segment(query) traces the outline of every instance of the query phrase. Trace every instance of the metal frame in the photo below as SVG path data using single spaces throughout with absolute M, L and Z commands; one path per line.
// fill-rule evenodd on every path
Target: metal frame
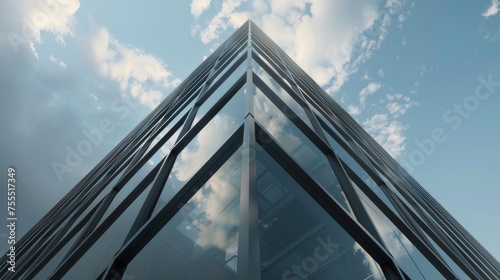
M 458 279 L 446 261 L 452 260 L 465 274 L 474 279 L 493 279 L 500 276 L 500 264 L 436 201 L 334 101 L 266 35 L 249 20 L 210 56 L 122 141 L 19 241 L 16 252 L 19 260 L 16 268 L 24 278 L 32 278 L 66 246 L 70 248 L 50 279 L 61 279 L 109 228 L 118 217 L 151 185 L 149 192 L 122 246 L 105 271 L 100 272 L 99 279 L 114 279 L 123 275 L 127 265 L 178 211 L 181 204 L 187 201 L 237 149 L 243 150 L 240 201 L 240 220 L 238 246 L 237 279 L 260 279 L 260 265 L 256 165 L 256 149 L 264 149 L 282 166 L 327 213 L 347 231 L 380 266 L 387 279 L 409 279 L 403 268 L 399 267 L 389 252 L 354 188 L 352 181 L 446 279 Z M 156 215 L 151 216 L 178 154 L 205 126 L 243 85 L 247 89 L 246 113 L 241 125 L 229 138 Z M 353 212 L 354 217 L 307 174 L 267 131 L 256 122 L 254 112 L 254 90 L 256 86 L 325 156 L 341 187 Z M 112 211 L 107 217 L 103 216 L 120 191 L 140 169 L 177 131 L 181 131 L 173 148 Z M 254 63 L 258 63 L 302 108 L 310 125 L 303 120 L 254 73 Z M 246 71 L 201 118 L 195 125 L 191 127 L 198 110 L 243 62 L 247 64 Z M 330 135 L 366 173 L 388 199 L 389 206 L 336 153 L 326 136 Z M 14 279 L 20 274 L 0 274 L 0 279 Z M 3 273 L 7 267 L 5 254 L 0 267 Z M 257 135 L 266 137 L 265 143 Z

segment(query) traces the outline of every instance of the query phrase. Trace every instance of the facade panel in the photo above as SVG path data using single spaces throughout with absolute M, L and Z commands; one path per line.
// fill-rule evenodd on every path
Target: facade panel
M 249 20 L 209 57 L 37 224 L 18 242 L 16 274 L 6 273 L 6 256 L 1 260 L 2 279 L 284 279 L 499 279 L 500 265 L 487 251 L 334 101 L 268 37 Z

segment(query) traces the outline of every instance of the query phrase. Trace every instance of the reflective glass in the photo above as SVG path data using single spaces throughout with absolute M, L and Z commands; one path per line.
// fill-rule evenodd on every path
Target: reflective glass
M 116 183 L 123 174 L 126 168 L 124 168 L 120 173 L 116 175 L 114 179 L 104 188 L 94 200 L 92 200 L 88 207 L 86 207 L 82 214 L 79 215 L 76 220 L 71 226 L 69 230 L 65 233 L 67 234 L 86 216 L 89 212 L 93 210 L 95 206 L 103 200 L 103 199 L 110 191 L 115 185 Z M 107 176 L 103 178 L 107 180 Z
M 236 63 L 237 63 L 241 56 L 245 55 L 246 54 L 246 50 L 245 46 L 243 46 L 238 50 L 237 51 L 236 56 L 230 58 L 232 59 L 228 62 L 225 62 L 226 65 L 222 65 L 220 70 L 214 75 L 216 75 L 215 77 L 211 77 L 212 81 L 211 80 L 210 84 L 214 84 L 215 83 Z M 246 61 L 244 60 L 240 63 L 246 65 Z
M 352 212 L 341 187 L 326 157 L 308 138 L 255 86 L 255 107 L 254 109 L 256 120 L 281 146 L 309 175 L 331 195 L 350 213 Z M 269 140 L 263 139 L 264 142 Z M 262 137 L 258 134 L 257 137 Z
M 176 159 L 175 163 L 154 210 L 153 214 L 156 214 L 185 183 L 215 152 L 236 130 L 243 122 L 245 114 L 246 86 L 243 86 L 228 102 L 179 154 Z
M 343 228 L 319 206 L 297 182 L 262 149 L 257 150 L 257 172 L 258 176 L 259 230 L 261 273 L 263 280 L 280 279 L 308 279 L 312 280 L 329 279 L 352 279 L 356 280 L 375 279 L 385 279 L 379 266 Z
M 265 55 L 269 57 L 271 59 L 282 68 L 283 72 L 285 70 L 283 66 L 281 65 L 281 61 L 278 56 L 279 55 L 276 51 L 271 41 L 270 41 L 259 35 L 257 35 L 252 38 L 253 39 L 252 41 L 253 45 L 257 46 L 262 50 L 264 51 Z
M 191 126 L 192 127 L 211 109 L 216 102 L 220 100 L 223 95 L 227 93 L 227 92 L 245 72 L 247 68 L 247 64 L 244 60 L 231 75 L 213 92 L 210 95 L 203 103 L 198 110 Z M 245 104 L 245 101 L 242 102 Z
M 262 52 L 258 46 L 254 46 L 255 50 L 256 51 L 252 52 L 252 56 L 256 56 L 260 58 L 269 68 L 280 76 L 282 76 L 282 75 L 277 69 L 274 63 L 268 60 L 267 56 L 262 55 Z M 283 80 L 290 88 L 292 87 L 289 81 L 287 76 L 285 76 L 284 75 Z M 287 73 L 285 72 L 283 71 L 283 73 Z
M 255 72 L 261 79 L 289 108 L 303 121 L 312 128 L 312 125 L 309 120 L 302 106 L 284 89 L 256 62 L 254 60 L 253 67 Z
M 448 265 L 459 278 L 461 280 L 466 280 L 471 279 L 447 254 L 425 233 L 424 233 L 427 238 L 432 244 L 434 247 L 439 253 Z
M 151 183 L 120 216 L 106 231 L 86 252 L 65 275 L 63 279 L 95 279 L 109 265 L 113 257 L 121 247 L 146 198 L 152 185 Z
M 241 147 L 194 195 L 164 227 L 155 236 L 128 265 L 125 272 L 126 276 L 135 279 L 166 279 L 193 280 L 204 279 L 209 280 L 236 279 L 237 263 L 240 191 L 241 175 Z
M 73 245 L 77 238 L 81 232 L 81 229 L 74 237 L 70 239 L 64 247 L 56 253 L 54 257 L 52 257 L 48 263 L 38 272 L 34 278 L 35 279 L 49 279 L 49 277 L 55 270 Z M 22 278 L 27 276 L 23 276 L 18 279 L 24 279 Z
M 330 122 L 324 115 L 313 106 L 311 106 L 312 110 L 321 121 L 329 127 L 344 143 L 348 143 L 348 142 L 343 136 Z
M 413 244 L 371 201 L 356 187 L 355 188 L 360 197 L 363 204 L 379 233 L 387 248 L 394 258 L 396 262 L 405 272 L 411 279 L 426 279 L 430 280 L 445 279 L 442 275 L 422 254 Z
M 182 126 L 180 126 L 169 139 L 165 142 L 161 148 L 154 153 L 150 158 L 148 162 L 149 165 L 153 165 L 153 166 L 159 163 L 163 158 L 169 154 L 178 139 L 178 137 L 182 128 Z
M 144 156 L 148 152 L 166 135 L 172 128 L 191 108 L 191 106 L 187 106 L 182 110 L 183 111 L 179 114 L 155 137 L 144 154 Z M 178 131 L 178 132 L 173 135 L 169 140 L 170 141 L 167 142 L 172 144 L 169 149 L 170 150 L 177 139 L 179 130 Z
M 122 188 L 117 194 L 106 211 L 101 219 L 99 224 L 107 218 L 115 209 L 138 185 L 154 168 L 158 164 L 159 164 L 164 157 L 169 154 L 180 132 L 181 128 L 179 128 L 165 144 L 161 148 L 157 150 L 155 154 L 151 156 L 149 160 L 144 164 Z M 156 144 L 159 140 L 159 138 L 152 143 Z M 162 132 L 160 135 L 164 133 Z
M 368 174 L 348 153 L 338 142 L 333 139 L 329 133 L 325 133 L 326 136 L 333 150 L 338 157 L 372 190 L 395 214 L 399 216 L 399 214 L 394 207 L 390 201 L 380 187 Z

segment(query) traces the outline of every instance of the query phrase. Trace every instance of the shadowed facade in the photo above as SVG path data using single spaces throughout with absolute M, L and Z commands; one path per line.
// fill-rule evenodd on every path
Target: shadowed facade
M 39 222 L 16 245 L 16 273 L 7 273 L 7 258 L 3 256 L 1 279 L 236 279 L 243 280 L 328 279 L 499 279 L 500 265 L 477 241 L 318 85 L 252 22 L 248 21 L 211 55 L 86 176 Z

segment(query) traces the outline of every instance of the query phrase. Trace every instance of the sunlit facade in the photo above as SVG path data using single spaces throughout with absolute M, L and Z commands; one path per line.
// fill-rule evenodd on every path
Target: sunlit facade
M 17 258 L 16 273 L 5 273 L 7 265 L 4 255 L 1 279 L 246 279 L 250 280 L 317 279 L 499 279 L 500 265 L 490 254 L 332 99 L 274 43 L 256 25 L 248 21 L 211 55 L 34 227 L 23 237 L 16 250 Z

